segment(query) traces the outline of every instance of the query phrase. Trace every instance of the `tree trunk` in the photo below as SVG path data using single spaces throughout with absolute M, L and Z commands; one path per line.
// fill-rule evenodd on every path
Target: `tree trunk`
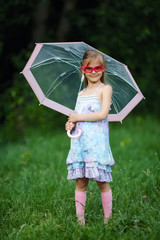
M 37 42 L 42 42 L 45 34 L 46 26 L 46 21 L 48 17 L 49 13 L 49 8 L 48 3 L 45 3 L 41 2 L 39 3 L 38 3 L 33 14 L 33 23 L 32 38 L 32 42 L 36 43 Z
M 64 1 L 64 3 L 60 19 L 58 28 L 57 37 L 57 41 L 66 41 L 67 35 L 70 29 L 70 23 L 67 17 L 67 14 L 72 11 L 74 10 L 76 4 L 76 0 L 66 0 L 68 1 Z

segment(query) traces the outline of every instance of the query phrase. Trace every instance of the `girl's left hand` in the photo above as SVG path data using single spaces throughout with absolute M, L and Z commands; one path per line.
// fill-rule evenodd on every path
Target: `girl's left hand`
M 71 113 L 69 116 L 68 121 L 73 122 L 77 122 L 78 120 L 78 114 L 75 113 Z

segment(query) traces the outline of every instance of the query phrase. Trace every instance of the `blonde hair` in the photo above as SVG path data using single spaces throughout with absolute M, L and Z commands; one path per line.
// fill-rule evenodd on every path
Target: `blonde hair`
M 84 54 L 83 59 L 81 65 L 81 69 L 82 71 L 82 66 L 88 66 L 92 60 L 93 59 L 94 59 L 98 58 L 99 62 L 104 66 L 104 70 L 108 69 L 107 68 L 107 65 L 105 60 L 103 54 L 95 50 L 87 50 Z M 103 71 L 102 76 L 100 80 L 102 83 L 106 83 L 106 76 L 105 71 Z M 88 81 L 85 75 L 84 76 L 84 84 L 86 88 L 88 85 Z

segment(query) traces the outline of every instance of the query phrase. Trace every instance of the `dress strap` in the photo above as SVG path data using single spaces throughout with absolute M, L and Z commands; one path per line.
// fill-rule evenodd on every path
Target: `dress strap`
M 85 89 L 85 88 L 79 92 L 78 95 L 79 96 L 82 94 Z
M 100 87 L 104 85 L 103 83 L 101 84 L 97 87 L 97 88 L 95 92 L 96 95 Z

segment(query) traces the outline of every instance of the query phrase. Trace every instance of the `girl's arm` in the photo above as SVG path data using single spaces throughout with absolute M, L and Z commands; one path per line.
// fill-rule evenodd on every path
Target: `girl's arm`
M 111 103 L 112 93 L 112 87 L 109 85 L 107 85 L 102 88 L 102 96 L 101 107 L 100 111 L 92 113 L 86 114 L 76 114 L 74 113 L 70 114 L 68 120 L 72 122 L 83 121 L 96 121 L 105 120 L 109 112 Z

